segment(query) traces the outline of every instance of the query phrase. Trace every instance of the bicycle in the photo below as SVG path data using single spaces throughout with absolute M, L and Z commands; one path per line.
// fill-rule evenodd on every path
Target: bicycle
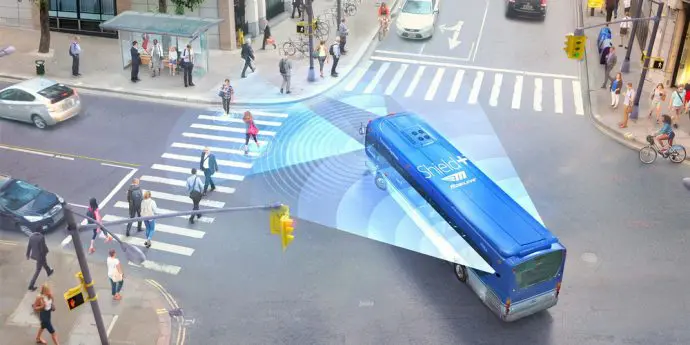
M 304 56 L 307 55 L 309 49 L 308 46 L 308 42 L 306 42 L 302 39 L 294 40 L 291 38 L 289 38 L 288 41 L 283 44 L 283 49 L 284 55 L 289 56 L 293 56 L 299 51 L 303 57 Z
M 357 5 L 353 2 L 349 2 L 349 1 L 341 5 L 343 6 L 344 13 L 348 16 L 354 16 L 357 12 Z
M 680 163 L 684 161 L 686 157 L 686 150 L 684 146 L 680 145 L 673 145 L 673 139 L 676 133 L 672 133 L 668 140 L 668 149 L 664 150 L 662 149 L 656 144 L 654 136 L 650 135 L 646 136 L 647 145 L 639 150 L 639 156 L 641 163 L 650 164 L 654 162 L 659 154 L 675 163 Z
M 384 39 L 387 34 L 389 30 L 389 26 L 390 24 L 389 19 L 380 19 L 380 21 L 378 33 L 378 40 L 381 41 Z

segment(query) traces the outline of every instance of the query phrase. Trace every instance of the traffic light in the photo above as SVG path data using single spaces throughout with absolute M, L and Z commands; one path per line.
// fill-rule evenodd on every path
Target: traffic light
M 573 43 L 572 54 L 571 52 L 572 56 L 571 58 L 579 60 L 583 59 L 585 54 L 585 50 L 586 36 L 582 35 L 580 36 L 572 36 Z
M 292 234 L 294 230 L 294 220 L 290 218 L 285 214 L 281 219 L 281 233 L 280 233 L 282 248 L 284 252 L 288 245 L 294 240 L 294 236 Z
M 282 205 L 270 211 L 270 230 L 271 234 L 277 235 L 281 233 L 281 218 L 285 215 L 289 216 L 289 207 L 285 205 Z
M 86 300 L 82 285 L 78 286 L 70 289 L 64 293 L 64 297 L 70 311 L 75 309 L 84 304 Z
M 572 58 L 574 45 L 573 34 L 571 33 L 572 34 L 567 34 L 565 37 L 564 46 L 563 50 L 565 51 L 568 58 Z

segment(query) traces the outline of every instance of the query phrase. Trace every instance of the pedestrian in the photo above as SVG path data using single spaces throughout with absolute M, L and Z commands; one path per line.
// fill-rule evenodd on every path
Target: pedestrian
M 334 77 L 338 77 L 337 68 L 338 63 L 340 56 L 340 37 L 336 37 L 335 42 L 330 46 L 329 50 L 329 54 L 333 59 L 333 61 L 331 69 L 331 76 Z
M 622 121 L 618 124 L 620 128 L 626 128 L 630 114 L 632 113 L 632 108 L 634 103 L 635 91 L 632 82 L 628 82 L 626 91 L 624 99 L 624 113 Z
M 152 77 L 156 77 L 156 71 L 158 71 L 158 75 L 160 76 L 162 64 L 163 54 L 162 47 L 159 43 L 157 39 L 153 39 L 153 45 L 151 46 L 149 54 L 151 57 Z
M 151 217 L 159 214 L 156 202 L 151 197 L 151 191 L 144 191 L 144 199 L 141 206 L 141 213 L 143 217 Z M 145 220 L 144 222 L 146 230 L 145 237 L 146 235 L 145 247 L 150 249 L 151 245 L 151 240 L 155 230 L 156 219 L 152 219 L 150 220 Z
M 621 89 L 622 89 L 623 82 L 622 78 L 622 74 L 619 72 L 616 76 L 615 80 L 612 82 L 610 91 L 611 93 L 611 106 L 615 109 L 618 107 Z
M 132 46 L 130 50 L 131 56 L 131 81 L 136 83 L 140 81 L 139 77 L 138 76 L 139 71 L 139 67 L 141 64 L 141 59 L 140 54 L 137 48 L 138 44 L 138 42 L 137 41 L 133 41 Z
M 613 13 L 613 18 L 616 19 L 617 19 L 618 13 L 618 9 L 620 5 L 620 0 L 615 0 L 615 3 Z
M 615 47 L 611 46 L 608 54 L 605 59 L 605 64 L 604 66 L 605 70 L 604 77 L 604 81 L 601 88 L 604 89 L 606 88 L 609 81 L 613 81 L 614 78 L 611 76 L 611 72 L 612 72 L 617 63 L 617 56 L 615 52 Z
M 292 3 L 292 7 L 293 5 L 292 11 L 291 18 L 295 19 L 295 11 L 297 11 L 300 18 L 303 18 L 302 12 L 302 8 L 303 0 L 293 0 Z
M 206 195 L 209 185 L 211 186 L 211 191 L 215 191 L 216 187 L 212 177 L 219 170 L 215 155 L 211 153 L 209 148 L 205 147 L 201 154 L 200 161 L 200 168 L 204 174 L 205 178 L 203 191 L 203 195 Z
M 80 59 L 80 55 L 82 51 L 79 42 L 79 36 L 74 36 L 73 40 L 70 45 L 69 49 L 69 53 L 72 58 L 72 76 L 76 77 L 82 76 L 79 72 Z
M 229 115 L 230 103 L 233 101 L 234 91 L 233 87 L 230 84 L 230 80 L 225 78 L 224 82 L 219 91 L 219 97 L 221 97 L 223 107 L 225 115 Z
M 138 178 L 134 178 L 132 182 L 127 191 L 127 196 L 129 215 L 130 218 L 141 217 L 141 203 L 143 199 L 143 193 L 140 187 L 140 182 Z M 130 236 L 130 231 L 133 223 L 129 222 L 126 227 L 126 236 Z M 137 232 L 142 232 L 142 222 L 138 220 L 137 225 Z
M 277 46 L 271 34 L 270 25 L 269 27 L 268 21 L 264 20 L 265 21 L 264 34 L 262 48 L 260 49 L 265 50 L 266 46 L 266 44 L 273 45 L 275 50 L 276 48 L 277 50 Z
M 282 77 L 282 81 L 280 91 L 281 95 L 285 91 L 286 94 L 290 94 L 291 73 L 292 67 L 291 61 L 289 60 L 287 56 L 283 56 L 279 62 L 279 71 Z
M 109 249 L 109 255 L 106 261 L 107 271 L 108 276 L 111 284 L 111 291 L 113 300 L 119 300 L 122 298 L 120 294 L 123 285 L 124 279 L 124 275 L 123 270 L 121 264 L 119 260 L 116 256 L 116 249 Z
M 323 70 L 324 66 L 328 59 L 328 49 L 326 46 L 326 42 L 325 40 L 321 40 L 317 48 L 316 47 L 315 55 L 317 56 L 319 64 L 321 78 L 324 78 Z
M 249 150 L 248 143 L 249 145 L 250 136 L 254 140 L 258 148 L 260 148 L 260 145 L 257 139 L 258 132 L 259 132 L 258 128 L 254 125 L 253 117 L 250 111 L 245 111 L 243 118 L 244 123 L 245 121 L 246 127 L 245 152 L 245 155 L 248 155 Z
M 666 100 L 666 95 L 664 89 L 663 83 L 658 83 L 654 90 L 653 90 L 650 95 L 651 104 L 650 111 L 648 116 L 651 120 L 652 112 L 656 112 L 656 123 L 660 123 L 661 118 L 662 102 Z
M 623 0 L 624 12 L 625 13 L 629 15 L 631 7 L 631 0 Z
M 620 26 L 620 42 L 619 47 L 623 47 L 625 44 L 625 49 L 628 49 L 627 42 L 628 44 L 628 36 L 632 27 L 632 23 L 631 18 L 629 14 L 629 10 L 625 9 L 625 15 L 623 19 L 628 21 L 626 21 L 621 23 Z M 629 1 L 631 0 L 627 0 L 625 1 Z
M 171 76 L 175 76 L 177 71 L 178 57 L 177 47 L 172 45 L 169 49 L 168 58 L 168 63 L 170 71 L 169 72 Z
M 53 344 L 59 345 L 58 336 L 52 324 L 52 312 L 56 311 L 55 303 L 51 288 L 45 283 L 41 288 L 40 294 L 36 298 L 32 306 L 34 311 L 39 315 L 40 327 L 36 335 L 36 343 L 41 344 L 48 344 L 42 337 L 43 330 L 47 330 L 51 336 Z
M 673 128 L 678 129 L 678 120 L 679 122 L 681 112 L 685 106 L 684 101 L 685 95 L 685 91 L 682 86 L 677 86 L 676 90 L 672 94 L 671 99 L 669 104 L 673 110 L 672 118 L 673 120 Z
M 89 202 L 89 207 L 87 211 L 86 216 L 88 217 L 87 222 L 90 224 L 94 224 L 94 220 L 99 223 L 102 222 L 102 218 L 100 214 L 99 206 L 95 198 L 91 198 Z M 105 238 L 104 243 L 110 242 L 112 240 L 112 236 L 109 233 L 107 236 L 101 233 L 102 229 L 99 227 L 95 227 L 92 231 L 92 238 L 90 242 L 89 254 L 93 254 L 95 251 L 95 240 L 99 233 Z
M 193 204 L 193 210 L 199 210 L 199 204 L 203 195 L 202 190 L 203 183 L 197 175 L 197 169 L 192 167 L 191 172 L 191 176 L 187 177 L 186 185 L 189 196 L 192 200 Z M 193 213 L 189 218 L 189 223 L 194 224 L 194 219 L 195 215 Z M 196 219 L 201 218 L 201 214 L 196 214 Z
M 605 0 L 606 12 L 606 24 L 608 27 L 608 23 L 611 21 L 612 17 L 617 1 L 618 0 Z
M 44 236 L 40 231 L 36 230 L 30 235 L 27 247 L 26 256 L 27 260 L 31 259 L 35 261 L 36 263 L 35 271 L 28 288 L 30 291 L 34 291 L 38 288 L 35 285 L 37 279 L 40 273 L 41 269 L 45 270 L 48 277 L 49 277 L 55 272 L 48 264 L 47 259 L 47 255 L 49 252 Z
M 192 49 L 191 44 L 187 44 L 187 45 L 182 54 L 181 60 L 182 58 L 183 78 L 185 87 L 196 86 L 193 82 L 192 75 L 195 60 L 194 53 Z
M 342 55 L 346 55 L 347 54 L 347 50 L 345 48 L 347 40 L 347 36 L 349 35 L 349 31 L 346 24 L 346 19 L 342 18 L 341 22 L 339 25 L 338 32 L 338 36 L 340 39 L 340 51 Z
M 253 62 L 255 58 L 253 50 L 251 46 L 251 39 L 247 38 L 242 46 L 241 51 L 241 58 L 245 61 L 244 66 L 241 75 L 242 78 L 246 78 L 246 72 L 248 68 L 253 72 L 255 72 L 255 67 L 253 66 Z

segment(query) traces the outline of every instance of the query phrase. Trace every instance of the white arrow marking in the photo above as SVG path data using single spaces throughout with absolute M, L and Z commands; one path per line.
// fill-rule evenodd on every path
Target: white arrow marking
M 464 23 L 463 21 L 458 21 L 456 24 L 450 27 L 446 26 L 445 24 L 440 26 L 440 30 L 444 33 L 447 31 L 451 31 L 453 32 L 452 36 L 448 39 L 449 44 L 449 48 L 452 50 L 458 47 L 461 43 L 459 39 L 460 32 Z
M 458 40 L 460 32 L 459 31 L 455 31 L 451 38 L 448 39 L 449 43 L 449 47 L 451 50 L 454 49 L 460 45 L 461 41 Z

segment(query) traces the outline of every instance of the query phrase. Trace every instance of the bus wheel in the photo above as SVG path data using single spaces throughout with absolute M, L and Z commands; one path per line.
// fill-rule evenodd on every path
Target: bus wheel
M 385 191 L 387 187 L 386 184 L 386 182 L 381 173 L 377 172 L 375 178 L 375 185 L 381 190 Z
M 459 281 L 463 282 L 464 284 L 467 280 L 467 271 L 465 266 L 457 264 L 456 263 L 454 268 L 455 274 Z

